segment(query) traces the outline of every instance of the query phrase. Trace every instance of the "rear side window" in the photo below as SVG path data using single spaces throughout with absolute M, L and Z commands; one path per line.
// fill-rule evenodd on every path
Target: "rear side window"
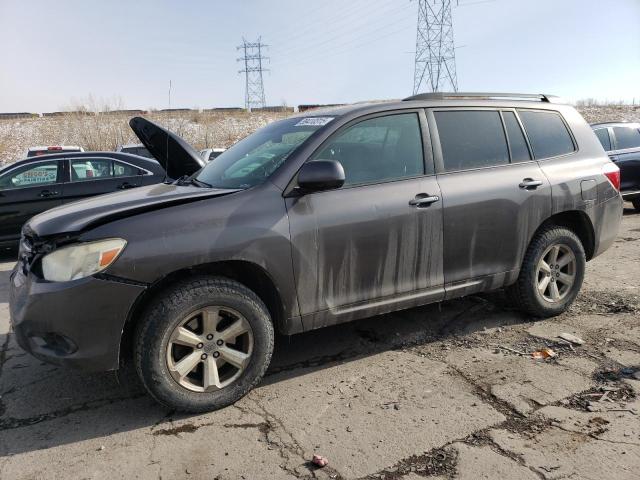
M 509 164 L 509 155 L 504 131 L 499 111 L 438 111 L 434 113 L 437 126 L 442 152 L 445 171 L 454 171 Z
M 84 159 L 80 160 L 70 160 L 71 170 L 71 181 L 75 182 L 82 181 L 89 181 L 108 177 L 112 177 L 112 164 L 111 160 L 101 159 Z
M 513 112 L 505 111 L 503 115 L 504 120 L 511 152 L 511 160 L 513 163 L 530 161 L 531 159 L 526 140 L 515 114 Z
M 640 132 L 637 128 L 623 127 L 615 127 L 613 128 L 616 141 L 616 149 L 640 148 Z
M 519 113 L 528 136 L 535 158 L 539 160 L 566 154 L 570 153 L 575 151 L 575 146 L 571 137 L 560 115 L 555 112 L 549 112 L 520 110 Z
M 612 150 L 611 145 L 611 143 L 608 130 L 607 128 L 601 128 L 603 129 L 598 129 L 594 131 L 598 139 L 602 145 L 605 151 L 609 151 Z

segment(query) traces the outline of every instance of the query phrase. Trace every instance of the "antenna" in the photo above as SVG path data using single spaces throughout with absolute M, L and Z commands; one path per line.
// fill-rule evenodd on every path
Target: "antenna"
M 423 91 L 434 92 L 449 91 L 458 92 L 452 18 L 452 0 L 418 0 L 418 22 L 417 27 L 413 94 L 415 95 Z
M 168 125 L 168 121 L 167 123 L 166 148 L 166 158 L 165 173 L 165 177 L 163 183 L 166 183 L 169 176 L 169 171 L 168 173 L 169 165 L 169 142 Z M 168 97 L 168 113 L 170 116 L 171 108 L 171 96 L 172 82 L 170 78 L 169 82 Z
M 269 60 L 268 57 L 263 56 L 262 49 L 269 46 L 262 43 L 260 36 L 256 42 L 250 43 L 243 38 L 243 44 L 236 48 L 243 51 L 243 56 L 236 61 L 244 63 L 244 69 L 237 73 L 245 73 L 245 108 L 250 111 L 253 108 L 264 108 L 266 104 L 264 90 L 263 73 L 270 70 L 263 68 L 263 60 Z

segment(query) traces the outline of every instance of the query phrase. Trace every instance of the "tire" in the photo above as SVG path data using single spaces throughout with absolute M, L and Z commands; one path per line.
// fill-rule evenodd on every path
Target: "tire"
M 200 277 L 173 285 L 164 291 L 147 307 L 136 329 L 134 358 L 137 372 L 147 392 L 163 405 L 173 409 L 189 412 L 203 412 L 215 410 L 231 405 L 245 395 L 261 381 L 269 365 L 274 348 L 274 330 L 268 310 L 256 294 L 238 282 L 218 277 Z M 248 330 L 227 343 L 221 336 L 243 328 Z M 244 367 L 237 367 L 225 359 L 245 358 L 240 362 Z M 190 334 L 184 336 L 184 330 L 188 330 L 202 340 L 197 346 Z M 188 368 L 194 361 L 199 361 L 184 377 L 180 373 Z M 240 321 L 240 328 L 229 329 Z M 196 360 L 203 355 L 207 356 L 206 360 Z M 215 332 L 223 324 L 224 331 Z M 205 374 L 215 370 L 215 375 Z M 185 338 L 189 345 L 181 343 Z M 215 324 L 215 328 L 204 328 Z M 216 335 L 206 333 L 212 330 Z M 211 319 L 206 325 L 205 318 Z M 214 369 L 211 362 L 217 365 Z
M 583 282 L 586 263 L 586 258 L 583 245 L 574 232 L 563 227 L 555 226 L 549 226 L 536 234 L 527 249 L 517 281 L 506 289 L 507 295 L 515 307 L 525 313 L 538 318 L 545 318 L 558 315 L 566 311 L 574 301 L 579 292 Z M 571 269 L 567 266 L 563 266 L 558 270 L 552 265 L 551 274 L 546 274 L 538 269 L 543 266 L 539 263 L 543 257 L 548 260 L 554 258 L 549 256 L 557 248 L 558 252 L 556 265 L 562 263 L 570 252 L 575 260 Z M 567 289 L 559 278 L 569 278 L 573 272 L 573 281 Z M 558 294 L 563 293 L 554 299 L 553 282 L 558 290 Z M 544 287 L 543 279 L 548 284 L 541 293 L 539 286 Z M 545 275 L 549 277 L 548 281 L 544 279 Z
M 640 212 L 640 198 L 637 198 L 632 200 L 632 204 L 636 212 Z

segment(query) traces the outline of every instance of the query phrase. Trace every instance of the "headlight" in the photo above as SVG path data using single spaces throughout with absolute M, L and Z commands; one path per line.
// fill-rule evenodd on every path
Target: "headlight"
M 126 241 L 122 239 L 109 239 L 87 243 L 81 243 L 61 248 L 50 253 L 43 257 L 42 262 L 43 277 L 47 280 L 60 282 L 80 279 L 94 274 L 103 270 L 115 261 L 126 245 Z

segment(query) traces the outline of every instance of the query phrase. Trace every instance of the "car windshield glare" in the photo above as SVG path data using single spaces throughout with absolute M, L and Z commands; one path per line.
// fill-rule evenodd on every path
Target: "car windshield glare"
M 262 183 L 310 136 L 317 130 L 328 123 L 329 119 L 323 118 L 324 122 L 311 122 L 309 118 L 292 118 L 270 124 L 245 138 L 223 153 L 197 173 L 195 178 L 215 188 L 242 189 L 247 189 Z

